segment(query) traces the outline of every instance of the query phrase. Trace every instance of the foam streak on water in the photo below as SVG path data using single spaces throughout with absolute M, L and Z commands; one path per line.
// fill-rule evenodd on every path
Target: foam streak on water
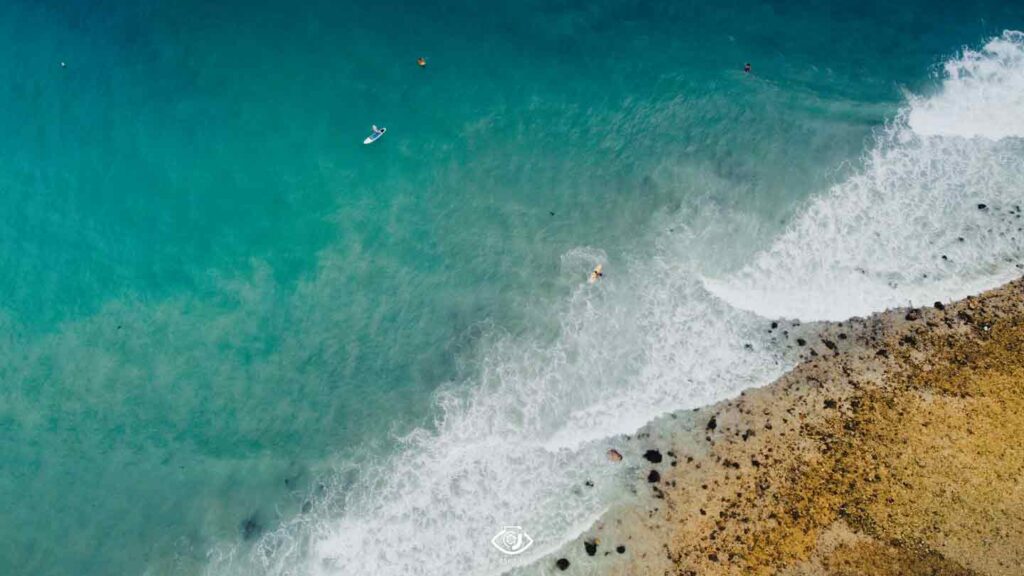
M 606 278 L 594 287 L 581 283 L 564 302 L 557 335 L 497 336 L 483 349 L 467 380 L 447 387 L 436 397 L 440 415 L 435 431 L 419 431 L 407 438 L 398 454 L 384 460 L 347 466 L 321 500 L 316 513 L 291 521 L 262 539 L 253 554 L 214 558 L 213 573 L 429 575 L 498 573 L 532 562 L 558 547 L 618 497 L 625 466 L 609 466 L 604 458 L 604 439 L 632 431 L 663 412 L 706 404 L 774 379 L 790 366 L 782 347 L 766 333 L 764 316 L 839 319 L 913 301 L 957 297 L 1014 276 L 1023 249 L 1015 204 L 1024 202 L 1024 131 L 991 119 L 1024 117 L 1019 91 L 1012 90 L 1024 72 L 1024 39 L 1009 32 L 977 52 L 969 51 L 950 61 L 939 93 L 927 98 L 911 98 L 907 109 L 878 135 L 862 169 L 807 206 L 790 227 L 749 265 L 720 279 L 702 279 L 699 263 L 674 256 L 700 244 L 705 230 L 688 228 L 663 239 L 652 255 L 605 263 Z M 506 557 L 490 547 L 490 537 L 505 525 L 521 525 L 537 542 L 521 556 Z M 563 255 L 563 273 L 580 276 L 607 257 L 599 250 L 582 246 Z M 710 219 L 705 226 L 730 226 L 729 221 Z M 992 107 L 996 113 L 978 113 L 978 107 Z
M 959 298 L 1005 282 L 1018 274 L 1024 245 L 1019 205 L 1024 203 L 1024 123 L 1024 35 L 1009 31 L 977 51 L 968 50 L 946 63 L 940 92 L 930 98 L 911 97 L 908 107 L 878 136 L 862 170 L 812 202 L 772 246 L 739 272 L 722 278 L 707 279 L 706 285 L 717 295 L 734 305 L 765 316 L 836 320 L 892 307 Z
M 759 320 L 709 297 L 690 268 L 661 259 L 648 259 L 607 267 L 607 278 L 595 287 L 581 282 L 567 302 L 558 336 L 548 340 L 508 336 L 496 339 L 481 358 L 473 380 L 449 387 L 437 397 L 442 414 L 435 433 L 418 432 L 406 439 L 403 453 L 355 472 L 354 481 L 333 491 L 329 507 L 344 510 L 339 521 L 296 521 L 264 539 L 260 552 L 250 559 L 271 573 L 434 574 L 490 574 L 525 564 L 549 552 L 596 517 L 621 487 L 614 475 L 627 469 L 607 466 L 602 439 L 632 431 L 668 409 L 705 404 L 750 386 L 766 384 L 787 367 L 780 354 L 771 350 Z M 504 525 L 522 525 L 537 542 L 524 554 L 511 559 L 490 547 L 489 540 Z M 598 250 L 580 247 L 562 256 L 565 273 L 579 275 L 605 256 Z M 253 568 L 246 560 L 236 566 L 243 572 Z

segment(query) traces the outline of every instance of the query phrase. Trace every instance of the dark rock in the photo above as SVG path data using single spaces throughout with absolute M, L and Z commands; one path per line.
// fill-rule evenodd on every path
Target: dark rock
M 943 303 L 939 301 L 934 302 L 934 307 L 938 310 L 943 311 L 941 310 L 945 310 L 945 307 Z
M 837 401 L 833 399 L 826 399 L 824 402 L 824 407 L 827 409 L 835 409 L 837 406 Z
M 561 570 L 564 571 L 568 569 L 570 565 L 570 561 L 565 558 L 559 558 L 555 563 L 556 567 Z
M 706 427 L 707 430 L 712 431 L 716 429 L 717 425 L 717 421 L 715 416 L 713 416 L 709 421 Z
M 772 322 L 771 325 L 771 329 L 775 329 L 778 328 L 778 322 Z
M 910 321 L 915 321 L 920 319 L 921 315 L 919 310 L 915 309 L 910 309 L 905 316 L 905 320 Z
M 801 347 L 806 345 L 806 340 L 802 338 L 798 338 L 797 341 L 798 346 L 802 346 Z
M 620 545 L 616 547 L 616 552 L 620 554 L 624 554 L 626 552 L 626 548 L 624 545 Z
M 650 483 L 656 483 L 660 481 L 660 473 L 656 470 L 651 470 L 646 480 Z
M 876 356 L 880 356 L 881 357 L 886 358 L 890 357 L 888 352 L 885 348 L 881 348 L 876 352 Z
M 585 486 L 590 487 L 594 487 L 594 485 L 593 481 L 589 480 L 585 481 Z
M 980 203 L 976 205 L 979 210 L 984 210 L 988 208 L 986 204 L 982 203 Z
M 837 346 L 834 341 L 828 340 L 830 339 L 824 339 L 823 337 L 822 341 L 825 346 L 830 350 L 835 351 L 837 350 Z
M 597 549 L 597 544 L 594 540 L 589 540 L 584 542 L 585 550 L 588 556 L 595 556 Z
M 650 462 L 656 464 L 662 462 L 663 457 L 659 450 L 648 450 L 644 453 L 643 457 Z
M 250 540 L 259 536 L 262 532 L 263 528 L 254 515 L 250 517 L 246 519 L 241 523 L 240 530 L 244 540 Z

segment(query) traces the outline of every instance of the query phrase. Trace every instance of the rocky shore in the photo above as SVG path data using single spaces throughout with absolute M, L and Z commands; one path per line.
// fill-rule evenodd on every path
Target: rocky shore
M 609 466 L 629 466 L 638 499 L 619 505 L 543 567 L 544 573 L 636 575 L 1020 575 L 1024 574 L 1024 281 L 1018 280 L 992 291 L 951 304 L 890 311 L 845 322 L 800 326 L 776 323 L 765 326 L 801 357 L 797 367 L 773 384 L 707 408 L 663 417 L 621 445 L 610 445 Z

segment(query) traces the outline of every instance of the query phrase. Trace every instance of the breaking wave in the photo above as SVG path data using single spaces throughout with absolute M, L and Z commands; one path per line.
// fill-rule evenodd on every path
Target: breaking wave
M 562 304 L 557 333 L 495 336 L 481 350 L 464 381 L 445 386 L 437 397 L 438 417 L 434 427 L 406 437 L 397 455 L 342 464 L 334 482 L 327 484 L 311 510 L 261 538 L 253 551 L 216 550 L 210 570 L 213 574 L 343 574 L 404 575 L 495 574 L 532 563 L 579 533 L 613 501 L 624 497 L 626 467 L 606 465 L 607 439 L 632 432 L 661 413 L 712 403 L 748 387 L 768 384 L 791 366 L 792 360 L 766 329 L 765 318 L 840 319 L 906 303 L 960 297 L 1016 276 L 1022 251 L 1020 209 L 1024 178 L 1024 36 L 1008 32 L 977 51 L 967 50 L 947 63 L 939 91 L 930 97 L 909 96 L 907 107 L 880 133 L 858 172 L 809 204 L 788 228 L 747 266 L 720 278 L 703 278 L 699 261 L 678 258 L 680 244 L 700 245 L 703 230 L 687 227 L 658 243 L 652 254 L 612 262 L 597 248 L 579 247 L 562 256 L 563 273 L 582 280 L 595 263 L 604 262 L 606 278 L 594 286 L 581 281 Z M 522 526 L 536 542 L 520 556 L 506 556 L 490 546 L 490 538 L 507 525 Z M 706 226 L 730 226 L 719 219 Z
M 780 237 L 750 264 L 733 274 L 704 281 L 708 289 L 732 305 L 768 317 L 836 320 L 912 303 L 916 305 L 959 298 L 998 285 L 1018 275 L 1024 243 L 1020 208 L 1024 195 L 1024 33 L 1006 32 L 977 51 L 967 50 L 945 64 L 939 93 L 928 97 L 910 96 L 908 106 L 879 134 L 860 171 L 811 202 Z

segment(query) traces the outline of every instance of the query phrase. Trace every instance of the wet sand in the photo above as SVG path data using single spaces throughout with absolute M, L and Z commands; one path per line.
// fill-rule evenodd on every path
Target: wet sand
M 992 291 L 951 304 L 889 311 L 863 319 L 803 326 L 782 323 L 766 328 L 788 343 L 801 361 L 792 371 L 768 387 L 746 391 L 740 397 L 698 410 L 663 417 L 624 443 L 608 445 L 624 457 L 607 465 L 629 467 L 637 497 L 610 510 L 601 520 L 550 560 L 544 571 L 551 574 L 676 575 L 1024 575 L 1024 282 L 1018 280 Z M 555 562 L 562 557 L 570 563 L 563 571 Z

